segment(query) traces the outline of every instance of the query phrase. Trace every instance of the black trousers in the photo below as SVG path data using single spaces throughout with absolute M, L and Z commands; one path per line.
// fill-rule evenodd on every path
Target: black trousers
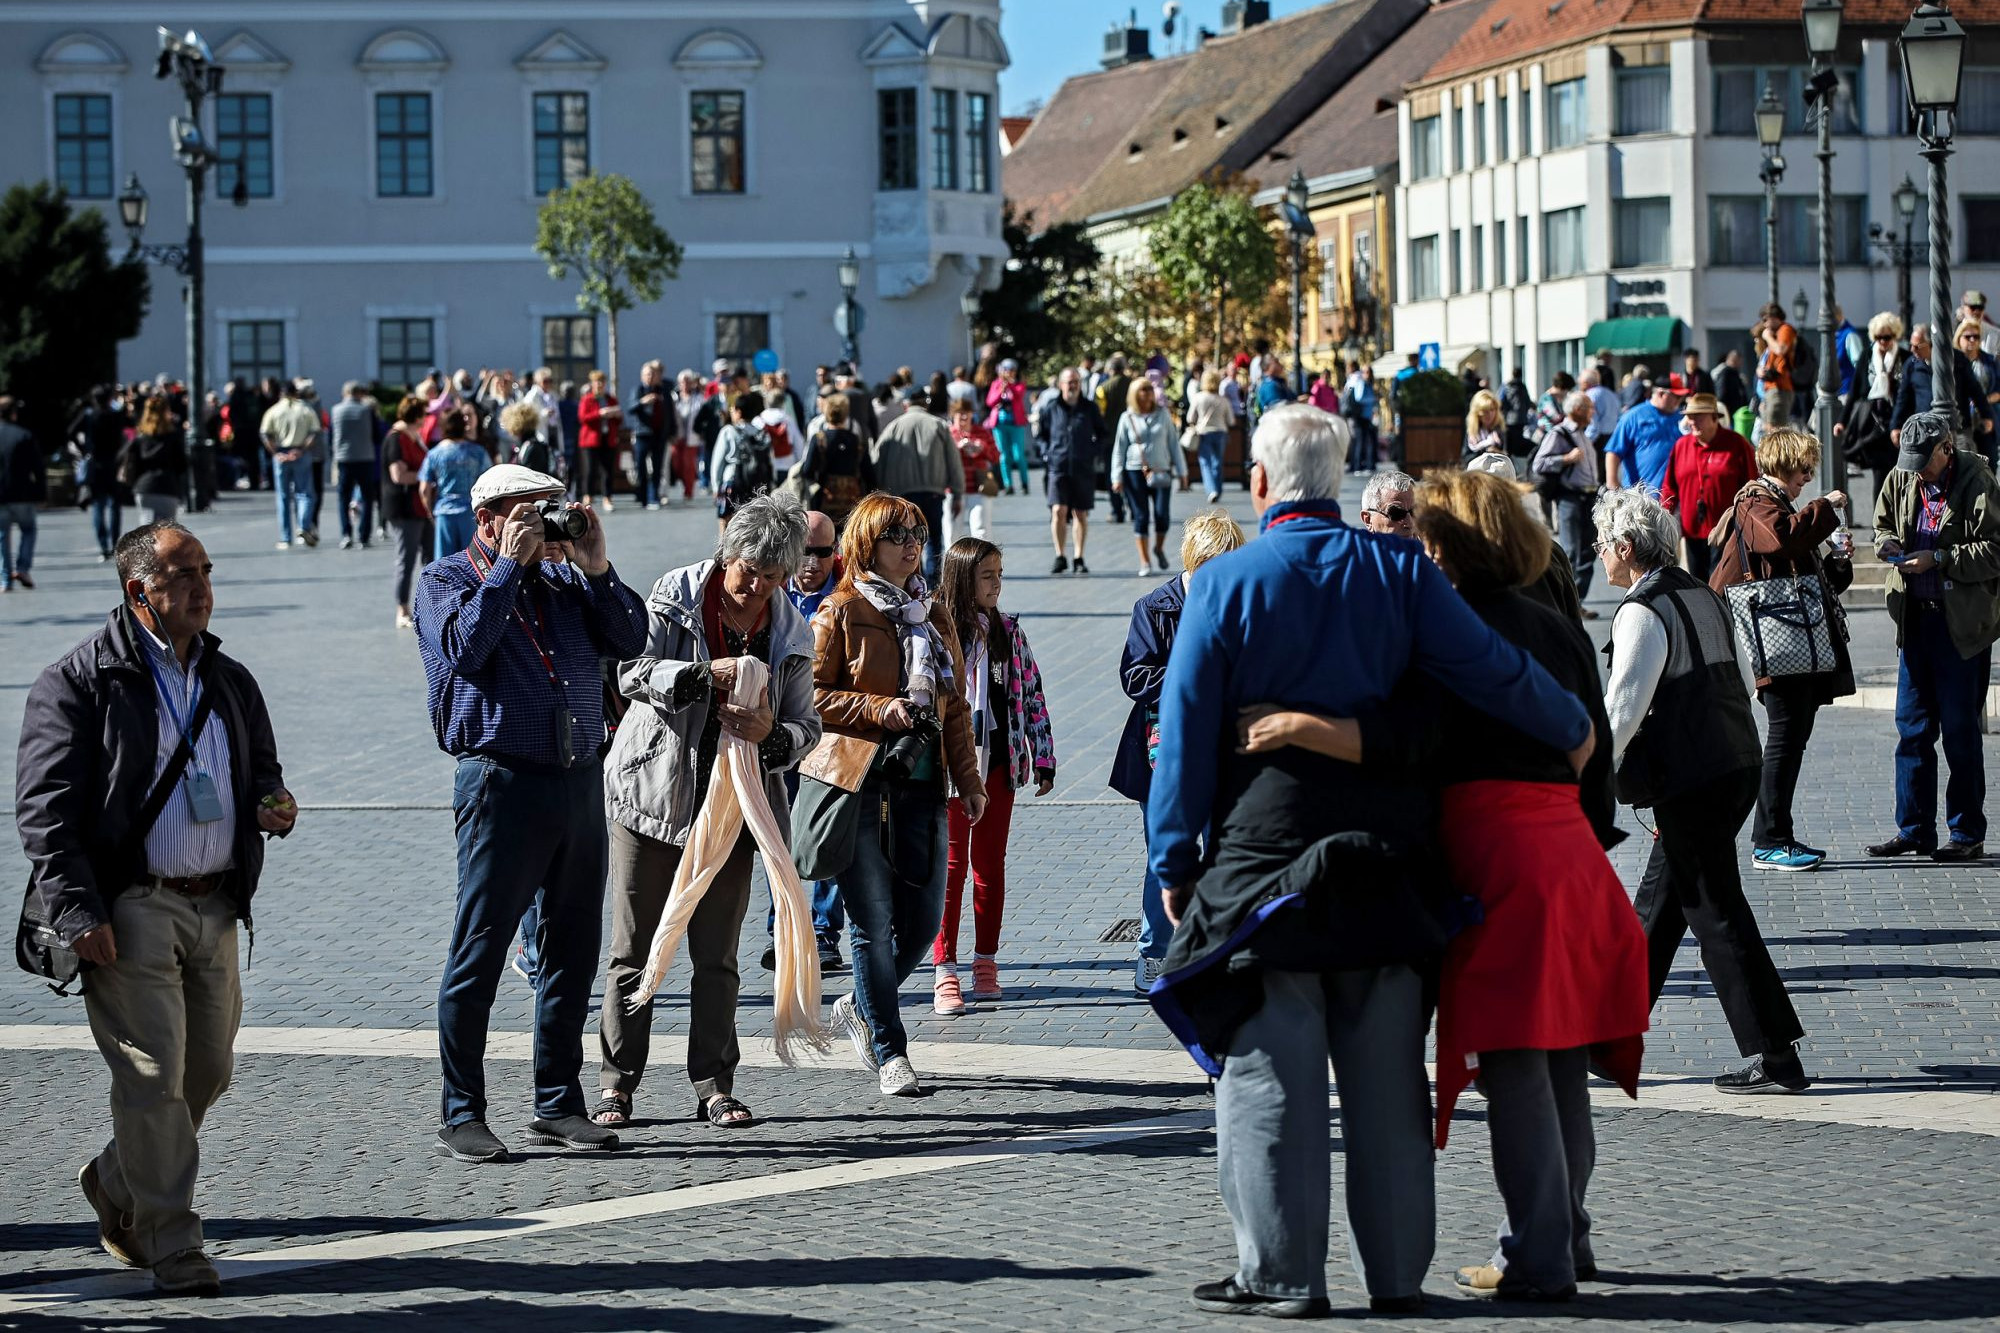
M 1688 537 L 1685 541 L 1687 571 L 1706 584 L 1712 571 L 1714 550 L 1705 539 Z
M 1753 829 L 1753 846 L 1759 849 L 1782 846 L 1795 842 L 1792 804 L 1801 773 L 1804 754 L 1813 732 L 1818 709 L 1816 681 L 1806 677 L 1775 678 L 1760 694 L 1769 720 Z
M 1657 804 L 1658 834 L 1634 903 L 1648 936 L 1650 999 L 1657 1003 L 1684 935 L 1693 930 L 1705 968 L 1741 1053 L 1747 1056 L 1784 1052 L 1805 1035 L 1743 892 L 1735 839 L 1756 799 L 1761 773 L 1749 767 L 1723 776 L 1692 791 Z

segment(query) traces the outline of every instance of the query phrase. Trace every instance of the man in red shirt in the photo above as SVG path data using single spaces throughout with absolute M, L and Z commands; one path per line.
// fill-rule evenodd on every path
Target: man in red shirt
M 1747 440 L 1721 423 L 1719 404 L 1713 394 L 1698 394 L 1689 399 L 1683 419 L 1688 432 L 1676 442 L 1661 483 L 1662 507 L 1678 515 L 1686 546 L 1686 568 L 1705 583 L 1711 571 L 1712 553 L 1708 538 L 1743 486 L 1758 478 L 1755 452 Z

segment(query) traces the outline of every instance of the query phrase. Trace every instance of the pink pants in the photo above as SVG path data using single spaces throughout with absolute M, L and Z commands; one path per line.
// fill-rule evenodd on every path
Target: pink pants
M 978 825 L 969 824 L 962 801 L 953 796 L 947 809 L 949 843 L 945 900 L 941 928 L 933 949 L 933 964 L 956 963 L 958 927 L 969 860 L 973 881 L 974 953 L 987 956 L 997 953 L 1005 893 L 1005 864 L 1014 795 L 1004 768 L 988 776 L 988 807 Z

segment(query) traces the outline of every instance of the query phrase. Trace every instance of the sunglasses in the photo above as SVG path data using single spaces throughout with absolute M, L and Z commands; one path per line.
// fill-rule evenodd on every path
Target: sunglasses
M 911 527 L 899 523 L 886 527 L 881 533 L 878 540 L 894 545 L 927 544 L 931 535 L 929 529 L 923 526 Z
M 1877 335 L 1874 339 L 1875 342 L 1880 343 L 1894 344 L 1897 340 L 1896 336 L 1892 334 L 1885 334 L 1883 335 Z
M 1370 511 L 1378 514 L 1395 523 L 1400 523 L 1410 518 L 1413 514 L 1414 510 L 1397 504 L 1391 504 L 1382 509 Z
M 826 546 L 808 546 L 803 549 L 805 557 L 815 559 L 824 560 L 832 557 L 836 548 L 827 544 Z

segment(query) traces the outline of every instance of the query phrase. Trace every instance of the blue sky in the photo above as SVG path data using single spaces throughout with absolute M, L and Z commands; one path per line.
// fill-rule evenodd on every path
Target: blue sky
M 1167 52 L 1170 43 L 1161 35 L 1162 0 L 1012 0 L 1001 0 L 1002 32 L 1014 64 L 1001 75 L 1001 101 L 1004 114 L 1018 114 L 1034 99 L 1046 100 L 1068 76 L 1098 68 L 1103 49 L 1103 36 L 1115 19 L 1122 22 L 1135 7 L 1140 25 L 1151 30 L 1151 48 L 1156 56 Z M 1173 50 L 1190 43 L 1197 26 L 1219 31 L 1222 0 L 1181 0 L 1182 8 L 1172 43 Z M 1273 17 L 1304 10 L 1325 0 L 1272 0 Z

